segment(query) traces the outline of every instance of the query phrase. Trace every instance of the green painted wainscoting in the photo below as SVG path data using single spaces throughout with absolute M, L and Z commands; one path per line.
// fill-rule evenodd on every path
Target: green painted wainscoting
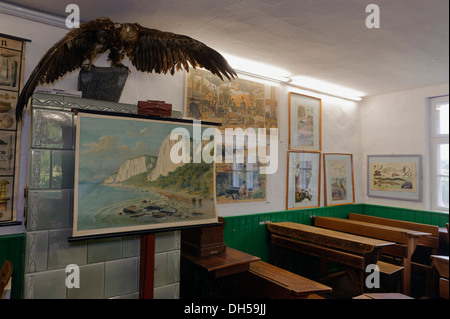
M 265 261 L 270 262 L 271 254 L 270 235 L 265 224 L 269 222 L 277 222 L 288 221 L 311 225 L 311 216 L 325 216 L 343 218 L 348 218 L 348 213 L 356 213 L 421 223 L 436 225 L 443 227 L 449 222 L 449 214 L 445 213 L 422 210 L 416 210 L 394 207 L 364 204 L 352 204 L 339 206 L 323 207 L 308 209 L 290 210 L 266 213 L 255 214 L 224 217 L 225 223 L 224 234 L 224 238 L 226 245 L 233 248 L 259 257 Z
M 24 279 L 24 262 L 25 244 L 26 238 L 25 234 L 16 234 L 12 235 L 8 235 L 0 236 L 0 269 L 3 264 L 4 260 L 8 259 L 12 263 L 13 267 L 12 284 L 11 295 L 11 299 L 17 299 L 21 298 L 22 290 Z
M 418 210 L 402 208 L 385 206 L 367 204 L 363 204 L 363 214 L 374 216 L 387 218 L 407 221 L 421 223 L 425 224 L 436 225 L 440 227 L 445 227 L 446 223 L 449 223 L 449 213 L 431 211 L 423 210 Z

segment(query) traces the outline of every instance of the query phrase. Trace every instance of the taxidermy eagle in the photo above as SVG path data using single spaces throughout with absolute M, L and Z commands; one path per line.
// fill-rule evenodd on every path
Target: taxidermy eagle
M 216 51 L 202 43 L 187 36 L 146 28 L 136 23 L 126 24 L 115 23 L 108 18 L 101 17 L 82 24 L 77 28 L 71 30 L 60 40 L 52 46 L 42 58 L 31 74 L 18 99 L 16 110 L 16 120 L 21 120 L 23 110 L 38 84 L 51 83 L 66 74 L 82 67 L 84 62 L 88 59 L 90 67 L 95 57 L 109 50 L 108 59 L 113 67 L 123 67 L 121 62 L 126 56 L 138 71 L 148 72 L 165 73 L 169 72 L 173 75 L 176 70 L 184 69 L 189 72 L 189 63 L 193 68 L 200 67 L 205 68 L 222 79 L 222 75 L 231 80 L 237 73 L 232 69 L 223 56 Z

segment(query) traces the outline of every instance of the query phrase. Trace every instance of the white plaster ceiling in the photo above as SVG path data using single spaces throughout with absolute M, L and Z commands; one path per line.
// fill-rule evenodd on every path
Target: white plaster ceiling
M 146 27 L 188 35 L 207 44 L 222 53 L 226 53 L 279 67 L 286 70 L 293 76 L 307 76 L 363 92 L 367 96 L 449 82 L 449 0 L 251 0 L 75 0 L 48 0 L 44 1 L 18 0 L 5 2 L 64 17 L 67 4 L 74 3 L 79 6 L 82 20 L 87 21 L 100 16 L 106 16 L 118 22 L 136 22 Z M 370 29 L 366 27 L 366 5 L 376 3 L 380 9 L 380 29 Z

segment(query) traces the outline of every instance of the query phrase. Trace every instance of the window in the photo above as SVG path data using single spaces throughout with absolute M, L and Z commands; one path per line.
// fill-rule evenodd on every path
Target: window
M 449 99 L 447 95 L 445 97 L 430 98 L 430 107 L 431 117 L 430 115 L 431 141 L 430 143 L 431 147 L 431 189 L 431 207 L 432 209 L 449 211 Z

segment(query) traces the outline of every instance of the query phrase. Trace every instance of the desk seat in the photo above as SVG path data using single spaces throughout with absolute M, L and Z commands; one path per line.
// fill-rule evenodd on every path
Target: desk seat
M 314 299 L 318 298 L 318 293 L 330 293 L 332 288 L 304 277 L 267 263 L 262 261 L 259 261 L 250 263 L 250 267 L 247 272 L 239 274 L 239 281 L 247 287 L 255 291 L 259 294 L 266 298 L 275 299 L 303 299 L 310 298 Z
M 382 261 L 378 261 L 377 264 L 378 267 L 380 272 L 387 275 L 392 275 L 404 269 L 404 267 L 402 266 L 397 265 L 389 263 Z
M 449 256 L 432 255 L 433 265 L 436 269 L 440 277 L 439 280 L 439 293 L 440 297 L 447 299 L 449 299 Z
M 413 298 L 400 293 L 365 293 L 363 294 L 355 297 L 352 299 L 415 299 Z

